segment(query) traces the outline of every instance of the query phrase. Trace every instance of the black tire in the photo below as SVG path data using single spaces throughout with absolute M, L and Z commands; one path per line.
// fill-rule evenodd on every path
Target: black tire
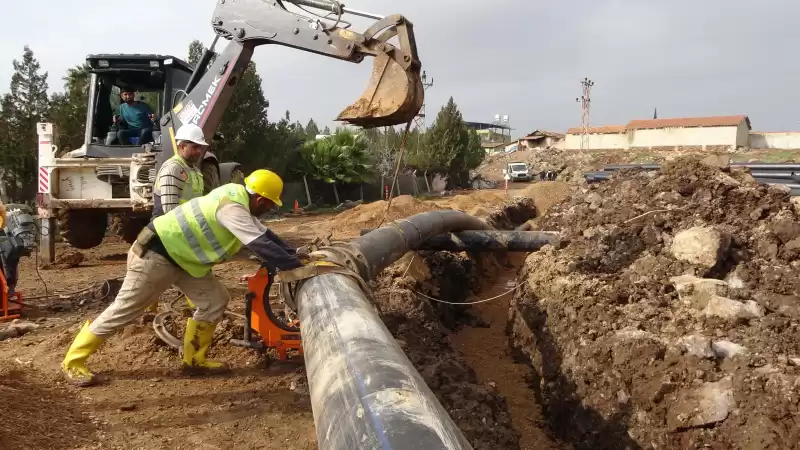
M 137 217 L 131 218 L 124 218 L 119 234 L 126 243 L 131 244 L 135 241 L 139 233 L 149 222 L 149 218 Z
M 212 161 L 206 161 L 202 163 L 201 169 L 204 181 L 204 194 L 208 194 L 212 190 L 220 186 L 220 174 L 218 166 Z
M 91 249 L 101 244 L 106 232 L 108 225 L 108 216 L 107 212 L 100 210 L 87 209 L 83 210 L 67 210 L 63 209 L 58 211 L 58 225 L 61 237 L 73 247 L 80 249 Z

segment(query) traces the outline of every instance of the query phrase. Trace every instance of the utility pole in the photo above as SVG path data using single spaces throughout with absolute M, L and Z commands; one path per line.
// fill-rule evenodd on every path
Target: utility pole
M 425 100 L 414 120 L 415 126 L 418 132 L 418 143 L 421 138 L 422 132 L 424 132 L 426 128 L 426 109 L 427 97 Z M 426 71 L 423 70 L 421 77 L 424 92 L 434 84 L 434 79 L 432 78 L 428 82 Z
M 576 98 L 576 102 L 581 103 L 582 118 L 581 121 L 581 152 L 588 150 L 590 146 L 589 141 L 590 114 L 591 98 L 591 90 L 595 83 L 591 79 L 586 78 L 581 81 L 583 94 L 580 98 Z

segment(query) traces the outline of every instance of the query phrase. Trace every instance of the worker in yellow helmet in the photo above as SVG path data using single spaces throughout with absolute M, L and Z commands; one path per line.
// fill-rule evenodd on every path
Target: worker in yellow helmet
M 303 266 L 293 249 L 260 223 L 257 218 L 276 206 L 281 206 L 282 180 L 278 175 L 268 170 L 256 170 L 245 179 L 245 186 L 233 183 L 224 185 L 204 196 L 193 199 L 154 219 L 139 235 L 129 251 L 126 277 L 116 298 L 94 321 L 86 322 L 68 350 L 62 364 L 62 370 L 68 380 L 79 386 L 86 386 L 96 383 L 96 376 L 86 367 L 86 361 L 106 339 L 141 315 L 168 287 L 175 285 L 190 298 L 197 307 L 192 318 L 187 321 L 183 350 L 183 368 L 190 371 L 227 370 L 227 364 L 205 359 L 217 323 L 222 317 L 230 298 L 228 291 L 215 277 L 211 271 L 213 265 L 229 259 L 245 246 L 274 270 L 292 270 Z

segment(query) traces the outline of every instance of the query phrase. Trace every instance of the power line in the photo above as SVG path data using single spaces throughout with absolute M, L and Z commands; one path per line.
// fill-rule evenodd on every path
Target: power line
M 590 115 L 591 97 L 591 90 L 595 83 L 591 80 L 587 78 L 581 81 L 582 89 L 583 93 L 581 97 L 576 98 L 576 102 L 581 103 L 582 118 L 581 119 L 581 151 L 589 150 L 590 145 L 589 140 Z

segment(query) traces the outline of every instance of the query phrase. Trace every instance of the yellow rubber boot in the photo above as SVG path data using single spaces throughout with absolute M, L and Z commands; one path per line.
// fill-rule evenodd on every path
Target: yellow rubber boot
M 86 361 L 100 346 L 105 340 L 94 335 L 89 329 L 90 321 L 87 320 L 71 345 L 61 365 L 62 371 L 69 382 L 78 386 L 88 386 L 96 383 L 98 378 L 86 367 Z
M 225 371 L 230 368 L 226 363 L 206 359 L 206 354 L 211 344 L 213 333 L 216 327 L 216 323 L 202 322 L 189 318 L 187 321 L 186 331 L 184 339 L 183 366 L 184 370 L 191 372 L 220 371 Z

